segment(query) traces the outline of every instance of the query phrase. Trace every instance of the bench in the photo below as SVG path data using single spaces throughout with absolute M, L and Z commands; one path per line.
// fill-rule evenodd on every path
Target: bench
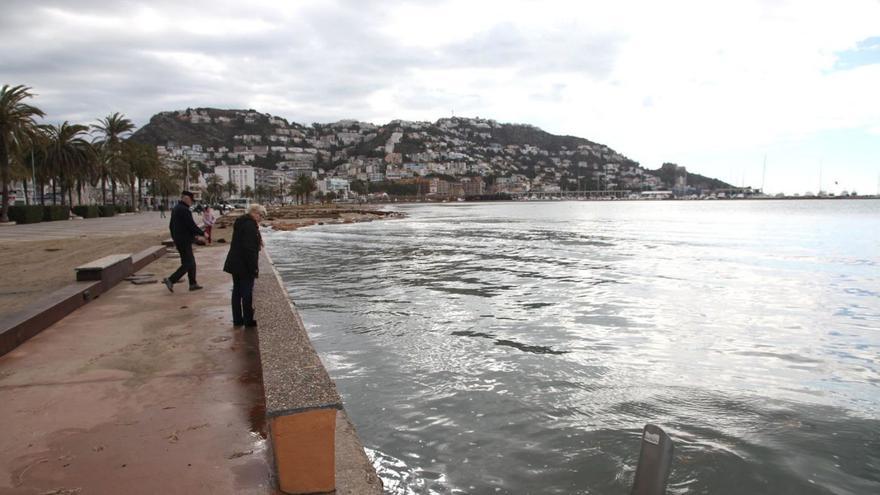
M 108 290 L 133 272 L 132 258 L 130 254 L 116 254 L 114 255 L 109 255 L 81 266 L 75 268 L 76 276 L 76 281 L 102 281 L 102 292 Z
M 17 347 L 27 340 L 55 323 L 100 294 L 102 281 L 87 281 L 74 283 L 52 292 L 30 304 L 24 308 L 8 316 L 0 318 L 0 356 L 4 355 Z
M 132 266 L 133 268 L 132 273 L 137 272 L 153 261 L 162 257 L 167 253 L 165 246 L 161 245 L 159 246 L 153 246 L 132 255 Z
M 4 355 L 83 305 L 107 291 L 122 280 L 165 254 L 166 250 L 164 246 L 153 246 L 134 255 L 120 254 L 107 256 L 75 268 L 77 282 L 52 292 L 30 304 L 21 310 L 0 319 L 0 356 Z

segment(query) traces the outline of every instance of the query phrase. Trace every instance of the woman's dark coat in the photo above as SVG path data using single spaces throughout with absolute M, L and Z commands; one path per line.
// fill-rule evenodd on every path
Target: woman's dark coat
M 223 270 L 228 273 L 239 276 L 256 278 L 258 274 L 258 266 L 259 252 L 261 248 L 261 237 L 257 223 L 250 215 L 246 214 L 236 218 L 230 247 Z

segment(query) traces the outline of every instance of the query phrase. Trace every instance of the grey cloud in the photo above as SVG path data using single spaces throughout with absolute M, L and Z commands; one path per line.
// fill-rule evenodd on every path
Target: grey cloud
M 383 19 L 402 2 L 372 1 L 325 3 L 285 17 L 274 10 L 272 5 L 249 7 L 234 3 L 181 5 L 171 2 L 21 1 L 11 0 L 4 3 L 5 16 L 0 17 L 0 42 L 5 48 L 0 64 L 1 83 L 30 85 L 40 95 L 37 102 L 53 120 L 91 121 L 105 114 L 120 110 L 142 125 L 157 111 L 197 106 L 250 107 L 253 101 L 273 101 L 279 108 L 257 108 L 303 122 L 332 121 L 347 117 L 369 118 L 380 110 L 369 108 L 368 97 L 403 80 L 416 68 L 512 67 L 524 74 L 575 71 L 602 78 L 611 70 L 619 39 L 586 33 L 560 32 L 539 36 L 521 32 L 511 25 L 498 25 L 468 40 L 452 40 L 444 48 L 428 51 L 405 46 L 381 32 Z M 181 30 L 147 33 L 135 29 L 128 15 L 144 5 L 162 13 L 197 22 L 202 11 L 265 22 L 271 27 L 257 32 L 194 33 Z M 415 110 L 441 107 L 482 108 L 479 86 L 463 95 L 438 89 L 405 86 L 394 98 L 402 105 Z M 107 24 L 88 30 L 62 23 L 52 24 L 47 8 L 118 20 L 119 25 Z M 215 72 L 201 67 L 180 67 L 178 53 L 209 56 L 226 68 Z

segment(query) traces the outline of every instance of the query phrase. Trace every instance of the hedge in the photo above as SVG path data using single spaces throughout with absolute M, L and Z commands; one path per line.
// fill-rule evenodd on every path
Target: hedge
M 8 207 L 8 213 L 9 219 L 20 224 L 37 223 L 43 221 L 43 207 L 39 205 L 18 205 Z
M 49 206 L 43 206 L 43 221 L 50 221 L 69 220 L 69 207 L 62 205 L 53 205 Z
M 116 207 L 113 205 L 98 205 L 99 211 L 99 215 L 102 217 L 111 217 L 115 215 L 116 211 Z
M 99 207 L 96 205 L 80 205 L 73 208 L 74 213 L 79 216 L 83 218 L 95 218 L 99 216 Z

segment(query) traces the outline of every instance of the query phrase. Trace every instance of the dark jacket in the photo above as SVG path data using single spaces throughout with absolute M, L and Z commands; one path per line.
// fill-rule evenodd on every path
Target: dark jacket
M 183 245 L 192 244 L 196 236 L 203 236 L 204 232 L 197 226 L 193 219 L 191 210 L 183 201 L 179 201 L 177 205 L 172 209 L 169 226 L 172 239 L 176 245 Z
M 257 278 L 258 274 L 258 262 L 262 241 L 257 223 L 251 215 L 245 214 L 236 219 L 229 251 L 223 269 L 227 273 L 240 276 Z

